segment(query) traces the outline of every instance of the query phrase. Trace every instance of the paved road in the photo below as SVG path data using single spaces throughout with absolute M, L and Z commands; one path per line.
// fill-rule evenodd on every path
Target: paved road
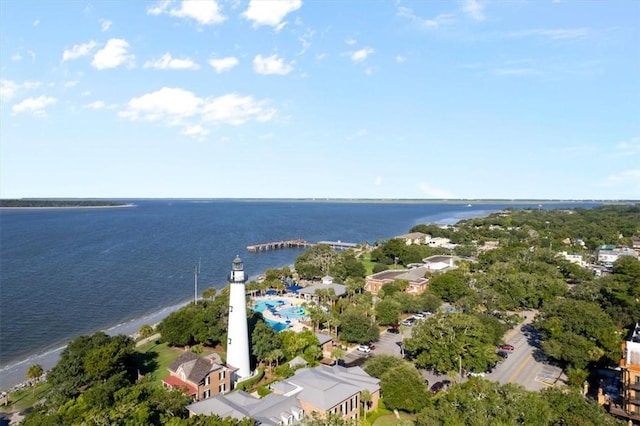
M 535 312 L 528 312 L 522 327 L 516 327 L 505 334 L 505 343 L 513 345 L 515 349 L 507 359 L 497 365 L 492 372 L 486 374 L 485 378 L 502 384 L 511 383 L 517 383 L 529 390 L 539 390 L 547 386 L 552 386 L 563 379 L 561 369 L 546 364 L 538 347 L 538 337 L 529 324 L 533 321 Z M 411 336 L 411 327 L 402 327 L 405 335 L 383 332 L 380 336 L 379 341 L 375 343 L 376 348 L 369 354 L 362 353 L 353 348 L 345 355 L 345 364 L 350 365 L 362 365 L 369 356 L 384 355 L 402 356 L 400 343 L 403 339 Z M 444 380 L 452 380 L 447 376 L 428 371 L 423 371 L 423 375 L 430 384 Z M 465 381 L 467 378 L 455 378 L 457 382 Z
M 502 362 L 490 373 L 485 376 L 486 379 L 496 381 L 502 384 L 511 383 L 517 383 L 529 390 L 539 390 L 548 386 L 553 386 L 561 380 L 562 369 L 547 364 L 539 347 L 539 337 L 530 326 L 534 315 L 529 315 L 523 326 L 511 330 L 507 337 L 506 343 L 513 345 L 515 349 L 506 360 Z

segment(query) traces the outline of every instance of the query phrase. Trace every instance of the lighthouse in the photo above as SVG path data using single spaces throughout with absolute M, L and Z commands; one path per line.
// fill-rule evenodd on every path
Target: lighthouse
M 246 298 L 245 285 L 246 279 L 243 267 L 243 263 L 238 255 L 233 261 L 229 280 L 230 284 L 229 312 L 228 319 L 227 365 L 236 369 L 234 382 L 240 381 L 250 376 L 249 348 L 249 342 L 246 309 Z

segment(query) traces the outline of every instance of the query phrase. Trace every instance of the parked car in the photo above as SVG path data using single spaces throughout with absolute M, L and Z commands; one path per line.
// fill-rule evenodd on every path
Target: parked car
M 509 354 L 509 352 L 503 350 L 499 350 L 497 353 L 497 355 L 503 358 L 508 358 Z
M 421 319 L 425 318 L 425 315 L 421 313 L 415 313 L 414 315 L 413 313 L 413 318 L 417 319 Z
M 475 373 L 477 372 L 468 372 L 467 376 L 470 377 L 485 377 L 485 373 L 483 372 Z
M 515 349 L 513 345 L 508 344 L 504 344 L 499 346 L 499 349 L 506 351 L 513 351 Z
M 395 328 L 391 327 L 393 328 L 388 328 L 387 331 L 388 333 L 395 334 L 399 334 L 400 332 L 398 328 Z
M 415 320 L 410 318 L 411 319 L 407 319 L 401 322 L 402 325 L 409 326 L 409 327 L 412 326 Z
M 371 350 L 368 345 L 360 345 L 357 347 L 357 351 L 359 351 L 365 353 L 369 353 Z
M 365 345 L 368 346 L 370 350 L 375 350 L 375 344 L 372 342 L 369 343 Z
M 438 392 L 442 390 L 446 390 L 450 386 L 451 382 L 450 380 L 442 380 L 444 381 L 440 381 L 433 384 L 430 389 L 432 394 L 436 394 Z

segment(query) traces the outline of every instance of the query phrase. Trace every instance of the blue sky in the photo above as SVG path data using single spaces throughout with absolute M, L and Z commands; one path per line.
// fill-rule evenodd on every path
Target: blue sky
M 0 197 L 188 197 L 435 198 L 640 199 L 640 1 L 486 1 L 264 1 L 6 1 L 0 2 L 1 117 Z

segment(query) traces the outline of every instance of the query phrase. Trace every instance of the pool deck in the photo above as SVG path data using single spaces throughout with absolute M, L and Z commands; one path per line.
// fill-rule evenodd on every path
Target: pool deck
M 285 302 L 281 307 L 301 306 L 304 302 L 304 300 L 298 298 L 287 296 L 279 296 L 269 295 L 267 296 L 252 297 L 252 301 L 269 301 L 282 300 Z M 290 320 L 290 326 L 286 329 L 298 332 L 307 329 L 312 329 L 304 324 L 298 319 L 292 317 Z M 286 319 L 281 316 L 274 315 L 269 309 L 265 309 L 262 313 L 263 317 L 270 320 L 281 323 L 285 323 Z

